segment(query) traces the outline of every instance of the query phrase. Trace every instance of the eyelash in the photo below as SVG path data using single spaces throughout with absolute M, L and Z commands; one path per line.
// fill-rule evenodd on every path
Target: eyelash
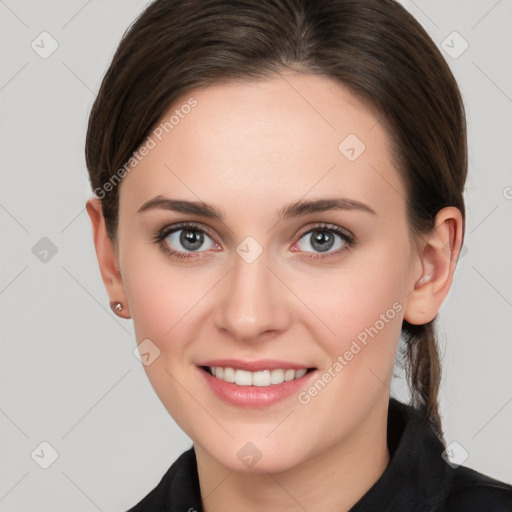
M 172 226 L 168 226 L 156 232 L 153 238 L 153 243 L 158 244 L 162 250 L 170 256 L 174 258 L 185 260 L 193 258 L 197 259 L 196 252 L 192 251 L 188 253 L 184 253 L 170 249 L 168 245 L 164 243 L 165 238 L 176 231 L 189 230 L 201 232 L 207 235 L 214 241 L 214 235 L 208 230 L 194 223 L 184 222 Z M 336 251 L 323 254 L 318 253 L 305 257 L 310 260 L 325 259 L 330 257 L 339 255 L 346 250 L 350 249 L 356 245 L 353 235 L 349 234 L 335 225 L 323 223 L 308 229 L 300 234 L 298 239 L 300 240 L 306 235 L 316 231 L 323 231 L 336 234 L 342 239 L 345 244 L 342 248 Z

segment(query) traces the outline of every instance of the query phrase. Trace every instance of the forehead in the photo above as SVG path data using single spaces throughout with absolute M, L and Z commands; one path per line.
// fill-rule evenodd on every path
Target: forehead
M 308 198 L 340 195 L 372 204 L 375 209 L 389 207 L 403 202 L 403 188 L 398 172 L 394 169 L 388 147 L 389 137 L 376 115 L 345 88 L 327 77 L 294 73 L 289 73 L 256 82 L 231 82 L 194 90 L 182 96 L 163 117 L 160 124 L 150 135 L 152 147 L 124 180 L 121 197 L 129 195 L 129 202 L 134 207 L 159 194 L 204 201 L 218 205 L 227 211 L 230 205 L 238 210 L 265 196 L 266 204 L 275 205 L 276 211 L 286 202 L 298 199 L 307 194 Z

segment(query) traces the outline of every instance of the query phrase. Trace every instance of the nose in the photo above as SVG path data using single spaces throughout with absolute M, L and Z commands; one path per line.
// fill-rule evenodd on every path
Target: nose
M 286 330 L 292 319 L 290 296 L 287 289 L 276 276 L 276 271 L 269 268 L 269 262 L 264 252 L 257 260 L 249 263 L 236 254 L 232 269 L 223 281 L 216 307 L 215 322 L 217 328 L 230 334 L 235 340 L 246 342 L 253 342 L 275 336 L 279 333 Z

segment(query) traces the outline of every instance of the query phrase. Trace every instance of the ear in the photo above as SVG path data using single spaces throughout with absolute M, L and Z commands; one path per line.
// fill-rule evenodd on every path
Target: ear
M 117 254 L 115 245 L 107 234 L 101 203 L 100 199 L 92 198 L 86 202 L 86 208 L 92 224 L 94 242 L 98 261 L 102 278 L 111 302 L 121 302 L 123 308 L 121 312 L 116 314 L 124 318 L 130 318 L 129 308 L 119 267 Z
M 404 315 L 404 319 L 411 324 L 421 325 L 429 322 L 435 318 L 450 289 L 458 257 L 462 246 L 463 230 L 463 222 L 461 212 L 456 207 L 446 207 L 439 211 L 436 216 L 434 229 L 428 234 L 422 237 L 418 245 L 418 262 L 416 274 L 412 278 L 412 290 L 407 297 Z

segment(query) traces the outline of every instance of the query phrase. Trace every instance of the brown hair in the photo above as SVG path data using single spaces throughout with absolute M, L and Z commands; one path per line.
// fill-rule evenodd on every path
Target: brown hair
M 272 76 L 285 69 L 327 76 L 341 83 L 378 112 L 389 131 L 395 162 L 406 186 L 409 223 L 415 234 L 428 233 L 433 227 L 436 213 L 445 206 L 456 206 L 464 214 L 463 190 L 467 171 L 466 122 L 461 95 L 451 71 L 434 43 L 416 20 L 395 0 L 156 0 L 145 10 L 124 35 L 105 76 L 90 115 L 86 144 L 86 160 L 93 189 L 102 191 L 102 207 L 109 236 L 115 241 L 118 216 L 119 187 L 104 187 L 126 163 L 177 99 L 192 89 L 231 80 L 254 80 Z M 407 371 L 413 404 L 421 410 L 441 439 L 442 433 L 437 397 L 440 380 L 440 363 L 434 331 L 434 321 L 424 325 L 412 325 L 404 321 L 402 328 L 408 362 Z

